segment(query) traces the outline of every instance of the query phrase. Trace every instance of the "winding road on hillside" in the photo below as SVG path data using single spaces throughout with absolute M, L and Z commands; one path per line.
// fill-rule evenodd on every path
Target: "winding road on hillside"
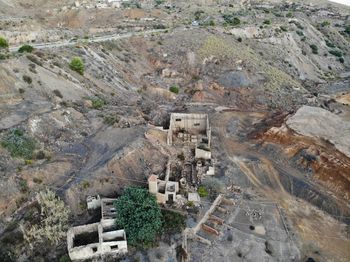
M 67 40 L 55 42 L 37 43 L 30 44 L 36 49 L 43 49 L 56 48 L 68 46 L 73 46 L 86 43 L 93 43 L 102 42 L 121 39 L 128 38 L 135 36 L 141 36 L 150 35 L 156 33 L 161 33 L 165 32 L 170 29 L 152 29 L 154 30 L 149 30 L 137 32 L 133 32 L 122 34 L 118 34 L 120 33 L 98 36 L 92 37 L 88 39 L 81 39 Z M 22 45 L 17 45 L 15 46 L 10 46 L 9 49 L 10 52 L 14 52 L 18 50 Z

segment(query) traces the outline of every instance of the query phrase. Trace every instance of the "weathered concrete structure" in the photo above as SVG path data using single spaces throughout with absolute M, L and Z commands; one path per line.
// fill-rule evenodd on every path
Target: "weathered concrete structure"
M 113 202 L 117 199 L 102 198 L 98 197 L 87 197 L 88 208 L 91 209 L 101 207 L 101 222 L 74 227 L 70 229 L 67 234 L 67 246 L 69 255 L 71 260 L 76 261 L 102 257 L 107 255 L 110 256 L 118 256 L 127 253 L 127 243 L 125 231 L 116 227 L 115 220 L 117 214 Z

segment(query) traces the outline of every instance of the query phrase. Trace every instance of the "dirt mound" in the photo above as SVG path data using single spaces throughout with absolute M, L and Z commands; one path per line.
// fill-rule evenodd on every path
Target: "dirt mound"
M 305 136 L 323 139 L 330 142 L 334 144 L 337 149 L 341 152 L 350 157 L 350 123 L 342 119 L 341 117 L 321 108 L 307 106 L 303 106 L 298 110 L 296 114 L 287 120 L 288 127 L 292 129 L 298 133 Z

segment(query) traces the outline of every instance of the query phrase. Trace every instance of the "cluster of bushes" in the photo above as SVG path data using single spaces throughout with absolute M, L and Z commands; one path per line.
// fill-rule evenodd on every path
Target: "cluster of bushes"
M 25 53 L 23 52 L 31 53 L 34 49 L 33 47 L 27 44 L 22 46 L 18 49 L 19 54 L 20 53 Z
M 237 26 L 241 24 L 241 22 L 239 18 L 234 16 L 233 14 L 225 14 L 222 16 L 225 22 L 224 25 L 231 26 Z
M 290 24 L 295 24 L 298 29 L 302 30 L 305 28 L 297 21 L 293 21 L 295 20 L 291 21 L 290 20 Z
M 28 54 L 26 57 L 26 58 L 35 64 L 41 66 L 43 66 L 43 64 L 36 56 Z
M 1 141 L 1 145 L 8 150 L 12 157 L 21 157 L 27 159 L 32 159 L 34 150 L 35 150 L 35 143 L 34 139 L 30 138 L 29 136 L 25 135 L 23 130 L 21 129 L 16 128 L 11 130 L 5 135 Z
M 331 48 L 335 48 L 336 47 L 333 43 L 326 39 L 325 41 L 327 46 Z
M 163 232 L 168 234 L 172 234 L 179 233 L 184 229 L 186 225 L 185 222 L 185 216 L 179 213 L 174 212 L 166 210 L 162 210 L 162 222 Z
M 39 192 L 36 197 L 39 205 L 38 219 L 38 223 L 30 223 L 22 225 L 21 228 L 23 233 L 23 237 L 32 248 L 44 243 L 57 244 L 60 240 L 66 236 L 66 232 L 68 224 L 69 212 L 63 201 L 56 196 L 55 193 L 49 190 Z

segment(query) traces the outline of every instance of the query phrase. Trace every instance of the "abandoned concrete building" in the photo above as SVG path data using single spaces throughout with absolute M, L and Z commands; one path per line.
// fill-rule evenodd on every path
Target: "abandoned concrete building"
M 196 114 L 172 113 L 170 117 L 170 124 L 167 133 L 167 144 L 172 147 L 173 152 L 178 152 L 181 159 L 170 158 L 167 167 L 165 175 L 151 175 L 148 180 L 149 192 L 156 196 L 158 203 L 179 203 L 184 198 L 180 193 L 180 189 L 182 192 L 195 193 L 203 175 L 214 175 L 215 172 L 211 152 L 211 128 L 209 122 L 208 114 Z M 200 201 L 196 197 L 196 202 Z
M 126 234 L 124 230 L 116 228 L 115 220 L 116 218 L 116 211 L 113 202 L 117 199 L 104 198 L 96 197 L 87 197 L 87 203 L 88 209 L 92 209 L 101 208 L 101 221 L 97 223 L 73 227 L 68 230 L 67 237 L 67 244 L 69 256 L 71 260 L 76 261 L 95 258 L 100 258 L 104 256 L 110 256 L 115 257 L 127 253 L 127 245 Z
M 211 144 L 211 128 L 209 123 L 209 119 L 207 114 L 195 114 L 173 113 L 170 118 L 170 124 L 167 137 L 167 141 L 168 145 L 195 145 L 195 158 L 211 159 L 211 152 L 210 148 Z
M 159 179 L 158 176 L 154 174 L 150 176 L 148 180 L 149 190 L 150 193 L 155 195 L 158 203 L 172 203 L 177 202 L 177 198 L 176 196 L 179 191 L 179 183 L 174 181 L 169 181 L 169 179 L 163 180 Z

